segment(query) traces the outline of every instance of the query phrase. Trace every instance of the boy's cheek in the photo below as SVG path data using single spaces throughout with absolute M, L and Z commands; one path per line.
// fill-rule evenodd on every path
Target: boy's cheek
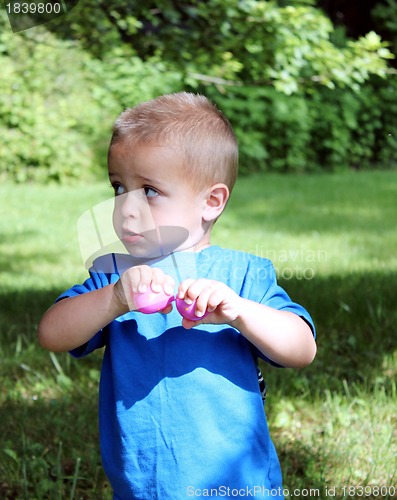
M 122 236 L 122 217 L 119 211 L 115 208 L 113 212 L 112 218 L 113 228 L 118 238 L 121 240 Z

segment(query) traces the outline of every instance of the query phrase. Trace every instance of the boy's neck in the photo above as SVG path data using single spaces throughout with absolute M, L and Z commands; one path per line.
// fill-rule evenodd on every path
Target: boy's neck
M 206 243 L 201 243 L 197 245 L 190 250 L 188 251 L 199 252 L 200 252 L 205 249 L 210 247 L 211 246 L 210 242 L 204 242 Z

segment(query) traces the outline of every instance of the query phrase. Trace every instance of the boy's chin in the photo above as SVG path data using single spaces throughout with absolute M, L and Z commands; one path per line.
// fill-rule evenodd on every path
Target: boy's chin
M 151 230 L 141 234 L 142 238 L 141 240 L 133 243 L 129 243 L 123 240 L 123 244 L 129 254 L 138 258 L 143 258 L 152 259 L 164 256 L 180 250 L 187 245 L 189 237 L 189 231 L 183 227 L 161 226 L 156 230 Z
M 172 253 L 180 249 L 176 246 L 171 244 L 160 247 L 158 245 L 154 246 L 146 245 L 131 245 L 123 244 L 126 250 L 132 257 L 137 258 L 143 260 L 150 260 L 163 257 Z

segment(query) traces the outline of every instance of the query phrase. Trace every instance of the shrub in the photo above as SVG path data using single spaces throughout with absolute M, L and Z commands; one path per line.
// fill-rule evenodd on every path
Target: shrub
M 397 77 L 391 74 L 386 80 L 374 76 L 358 92 L 341 88 L 331 89 L 319 87 L 307 94 L 296 94 L 288 96 L 270 87 L 224 87 L 221 92 L 213 86 L 203 90 L 221 107 L 232 123 L 239 141 L 240 149 L 240 169 L 242 173 L 266 171 L 292 172 L 331 171 L 349 168 L 391 168 L 397 165 L 397 104 L 395 97 L 397 90 Z
M 0 177 L 13 179 L 20 182 L 31 181 L 65 181 L 77 177 L 89 178 L 100 169 L 105 170 L 106 152 L 110 137 L 112 123 L 124 107 L 131 106 L 142 100 L 150 99 L 163 91 L 171 91 L 180 81 L 175 73 L 167 73 L 164 66 L 157 62 L 144 63 L 130 52 L 113 51 L 108 53 L 102 62 L 80 49 L 77 43 L 59 39 L 42 27 L 16 34 L 4 28 L 0 35 L 0 64 L 2 71 L 0 82 L 0 133 L 2 137 L 2 147 L 0 151 Z M 5 27 L 5 19 L 0 17 L 0 28 Z
M 162 59 L 155 53 L 142 60 L 128 45 L 115 43 L 116 35 L 108 31 L 110 46 L 102 53 L 82 49 L 82 43 L 49 32 L 45 26 L 14 34 L 6 26 L 5 14 L 0 12 L 0 64 L 2 71 L 0 82 L 0 133 L 3 139 L 0 154 L 0 178 L 9 178 L 22 182 L 31 180 L 64 182 L 74 178 L 88 177 L 105 170 L 106 154 L 113 120 L 123 109 L 161 94 L 186 89 L 202 92 L 218 104 L 234 126 L 240 144 L 240 169 L 243 173 L 267 171 L 288 172 L 306 172 L 349 168 L 394 167 L 397 162 L 397 100 L 397 76 L 391 73 L 385 79 L 375 76 L 369 77 L 364 55 L 372 54 L 370 67 L 373 73 L 385 74 L 385 61 L 390 55 L 376 34 L 372 33 L 349 47 L 350 69 L 358 72 L 357 80 L 351 89 L 343 73 L 337 72 L 340 87 L 332 81 L 317 81 L 311 73 L 304 78 L 298 73 L 294 76 L 297 86 L 277 85 L 269 78 L 234 78 L 242 66 L 231 60 L 231 52 L 222 52 L 226 71 L 205 75 L 183 72 L 172 58 Z M 283 33 L 295 49 L 302 30 Z M 256 53 L 251 53 L 246 64 L 257 64 Z M 318 14 L 309 9 L 307 13 L 313 24 Z M 329 23 L 324 19 L 323 36 L 328 36 Z M 167 42 L 176 50 L 175 41 L 172 37 Z M 261 25 L 257 19 L 254 24 L 259 31 Z M 328 70 L 329 59 L 322 61 Z M 240 43 L 231 37 L 229 43 Z M 239 17 L 242 30 L 245 23 Z M 80 24 L 83 33 L 87 26 Z M 190 54 L 195 64 L 199 61 Z M 252 4 L 242 2 L 247 8 Z M 279 56 L 285 52 L 279 48 Z M 195 44 L 194 36 L 189 42 Z M 195 19 L 190 11 L 189 18 Z
M 0 174 L 19 181 L 36 180 L 59 180 L 80 175 L 91 170 L 95 157 L 94 150 L 104 130 L 99 131 L 97 125 L 106 118 L 106 110 L 95 102 L 95 81 L 94 76 L 98 70 L 96 62 L 70 43 L 58 40 L 43 29 L 36 28 L 33 37 L 29 32 L 19 35 L 10 34 L 4 29 L 0 39 L 0 64 L 2 68 L 2 77 L 0 81 L 0 132 L 2 136 L 3 146 L 0 152 Z

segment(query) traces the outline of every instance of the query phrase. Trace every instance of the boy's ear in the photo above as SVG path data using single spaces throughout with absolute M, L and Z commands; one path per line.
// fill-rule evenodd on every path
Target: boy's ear
M 204 202 L 205 204 L 203 212 L 203 218 L 206 222 L 210 222 L 217 219 L 222 213 L 229 198 L 230 193 L 228 188 L 225 184 L 219 183 L 215 184 L 208 189 Z

